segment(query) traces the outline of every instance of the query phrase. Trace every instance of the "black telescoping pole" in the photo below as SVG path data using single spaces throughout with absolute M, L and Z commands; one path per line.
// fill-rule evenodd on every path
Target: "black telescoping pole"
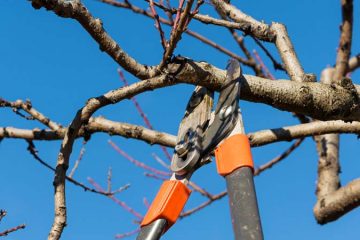
M 227 184 L 228 193 L 232 220 L 235 237 L 236 240 L 263 240 L 263 236 L 260 218 L 258 208 L 256 194 L 254 186 L 253 175 L 253 170 L 248 167 L 242 167 L 225 176 Z

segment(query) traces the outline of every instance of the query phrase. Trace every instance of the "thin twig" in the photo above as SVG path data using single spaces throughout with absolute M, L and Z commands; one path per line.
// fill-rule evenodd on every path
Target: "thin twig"
M 158 180 L 164 181 L 169 179 L 158 175 L 146 172 L 145 171 L 144 176 Z
M 170 166 L 164 162 L 161 158 L 154 153 L 152 153 L 153 158 L 162 166 L 168 170 L 170 170 Z
M 6 236 L 11 233 L 17 231 L 21 229 L 23 229 L 27 226 L 24 224 L 20 224 L 22 225 L 19 225 L 15 227 L 8 229 L 2 232 L 0 232 L 0 237 L 5 236 Z
M 160 41 L 164 50 L 165 52 L 168 44 L 164 34 L 164 31 L 162 30 L 161 23 L 159 19 L 159 15 L 157 13 L 155 9 L 153 0 L 149 0 L 149 4 L 150 8 L 155 20 L 155 26 L 158 30 L 160 34 Z
M 33 142 L 28 140 L 27 139 L 28 144 L 28 148 L 27 149 L 34 158 L 36 160 L 41 164 L 47 168 L 55 172 L 55 168 L 54 168 L 47 163 L 39 157 L 38 153 Z M 101 192 L 96 190 L 92 188 L 90 188 L 83 184 L 67 176 L 66 175 L 66 180 L 72 183 L 77 186 L 82 188 L 83 190 L 99 194 L 107 196 L 112 195 L 114 194 L 110 192 L 111 193 Z
M 153 130 L 153 127 L 150 121 L 138 102 L 135 97 L 132 97 L 131 99 L 135 106 L 138 112 L 143 120 L 145 124 L 149 129 Z M 118 71 L 120 79 L 122 80 L 125 86 L 128 86 L 128 83 L 123 73 L 119 67 L 118 70 Z M 166 147 L 161 145 L 160 147 L 163 152 L 169 161 L 171 161 L 171 156 L 166 148 Z
M 166 65 L 169 61 L 173 54 L 178 42 L 180 41 L 182 33 L 185 31 L 192 17 L 190 13 L 192 5 L 194 1 L 195 0 L 187 0 L 187 1 L 186 5 L 181 15 L 179 10 L 179 18 L 177 14 L 177 16 L 174 21 L 174 25 L 172 29 L 169 42 L 168 47 L 167 47 L 162 59 L 157 68 L 161 71 Z M 180 0 L 179 9 L 182 7 L 182 4 L 184 0 Z
M 140 220 L 144 219 L 143 218 L 143 216 L 132 208 L 130 207 L 124 202 L 118 199 L 113 195 L 106 195 L 117 204 L 130 213 Z M 88 180 L 90 184 L 92 184 L 97 191 L 106 193 L 106 191 L 96 182 L 92 178 L 88 177 L 87 180 Z
M 276 70 L 280 70 L 285 71 L 285 70 L 284 66 L 275 59 L 270 52 L 261 42 L 261 41 L 254 37 L 252 37 L 255 42 L 264 52 L 269 58 L 273 64 L 274 69 Z
M 266 66 L 259 55 L 255 49 L 253 51 L 255 58 L 259 63 L 263 71 L 264 73 L 265 71 L 265 76 L 270 79 L 273 80 L 275 80 L 275 78 Z
M 198 192 L 202 195 L 208 198 L 209 199 L 213 199 L 214 197 L 213 195 L 198 185 L 194 182 L 193 181 L 189 181 L 189 184 L 193 189 L 194 190 Z
M 183 218 L 189 216 L 194 213 L 206 207 L 215 201 L 222 199 L 223 197 L 227 195 L 227 191 L 224 191 L 218 194 L 213 196 L 212 199 L 208 200 L 205 202 L 201 204 L 196 207 L 189 210 L 185 211 L 181 213 L 180 218 Z
M 84 155 L 86 148 L 85 150 L 85 146 L 87 142 L 88 141 L 83 141 L 82 146 L 80 151 L 79 156 L 76 161 L 69 175 L 67 175 L 71 178 L 72 178 L 80 163 L 80 162 L 82 159 Z
M 145 196 L 143 199 L 143 202 L 146 208 L 149 209 L 150 208 L 150 204 Z
M 170 176 L 171 174 L 172 173 L 162 171 L 146 165 L 146 164 L 135 159 L 119 148 L 115 143 L 110 140 L 108 140 L 109 145 L 117 152 L 121 155 L 126 159 L 135 165 L 144 169 L 152 172 L 159 175 L 166 176 Z
M 107 192 L 111 192 L 112 186 L 112 169 L 113 168 L 109 167 L 107 177 Z
M 0 209 L 0 223 L 1 221 L 7 214 L 6 210 Z

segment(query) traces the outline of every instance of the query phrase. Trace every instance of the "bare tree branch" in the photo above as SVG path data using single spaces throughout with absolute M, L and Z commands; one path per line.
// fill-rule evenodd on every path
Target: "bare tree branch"
M 85 191 L 91 192 L 107 196 L 116 194 L 113 192 L 101 192 L 96 190 L 92 188 L 90 188 L 85 185 L 84 184 L 77 181 L 71 177 L 70 176 L 66 176 L 66 180 L 81 188 Z M 35 147 L 35 146 L 32 141 L 27 141 L 28 143 L 28 147 L 27 149 L 34 158 L 36 160 L 41 164 L 47 168 L 55 172 L 55 168 L 54 168 L 50 165 L 40 158 Z M 128 185 L 124 186 L 127 188 L 130 186 Z
M 340 184 L 339 175 L 340 171 L 339 156 L 339 134 L 329 134 L 316 138 L 319 153 L 318 174 L 318 181 L 316 193 L 317 195 L 317 202 L 314 208 L 315 217 L 319 224 L 323 224 L 337 219 L 352 209 L 360 205 L 359 197 L 359 191 L 356 191 L 356 187 L 360 189 L 360 182 L 355 180 L 347 186 L 340 188 Z M 336 62 L 334 70 L 330 69 L 325 69 L 322 75 L 324 84 L 339 84 L 348 71 L 349 62 L 352 38 L 353 0 L 341 0 L 342 10 L 342 24 L 339 45 Z M 346 194 L 348 198 L 343 198 L 342 194 Z M 340 196 L 342 202 L 338 202 Z
M 33 108 L 32 104 L 30 100 L 26 100 L 26 102 L 21 101 L 23 100 L 17 100 L 14 102 L 10 102 L 6 100 L 0 98 L 0 107 L 10 107 L 14 109 L 21 109 L 28 113 L 29 114 L 35 119 L 42 123 L 46 126 L 53 130 L 57 130 L 62 127 L 62 126 L 52 121 L 34 108 Z
M 360 122 L 355 121 L 351 122 L 346 122 L 339 120 L 334 121 L 320 121 L 290 126 L 286 126 L 279 128 L 264 130 L 248 134 L 252 147 L 257 147 L 280 141 L 290 141 L 294 139 L 332 133 L 343 133 L 360 134 Z M 112 135 L 116 135 L 133 138 L 151 143 L 164 145 L 170 147 L 174 147 L 176 144 L 176 136 L 170 134 L 158 132 L 154 130 L 150 130 L 143 127 L 124 123 L 115 122 L 101 118 L 93 118 L 97 120 L 91 119 L 87 128 L 91 130 L 91 133 L 104 132 Z M 31 130 L 6 127 L 7 128 L 0 128 L 0 138 L 16 138 L 32 140 L 60 140 L 64 138 L 66 128 L 59 132 L 40 130 Z M 83 132 L 81 129 L 77 137 L 81 137 Z M 92 126 L 94 121 L 97 121 L 96 125 Z M 152 134 L 148 135 L 148 130 Z
M 210 19 L 209 17 L 203 17 L 202 19 L 203 21 L 207 20 L 211 23 L 215 24 L 216 23 L 224 25 L 227 27 L 235 28 L 241 30 L 245 33 L 255 37 L 261 40 L 273 42 L 275 38 L 276 33 L 271 29 L 269 25 L 258 21 L 242 12 L 233 5 L 229 4 L 225 1 L 219 0 L 211 0 L 211 1 L 217 10 L 223 12 L 227 16 L 237 23 L 232 26 L 230 22 L 224 23 L 227 21 L 222 21 L 214 19 Z M 194 16 L 195 19 L 198 19 L 197 16 Z
M 346 185 L 333 192 L 329 193 L 324 197 L 318 200 L 314 208 L 314 213 L 319 224 L 324 224 L 336 220 L 350 211 L 360 205 L 360 179 L 355 179 Z
M 273 23 L 271 27 L 276 34 L 276 37 L 275 44 L 285 66 L 286 71 L 290 77 L 293 81 L 301 82 L 304 80 L 304 76 L 305 74 L 303 69 L 296 55 L 296 53 L 287 32 L 286 28 L 283 24 L 277 23 Z
M 20 224 L 22 225 L 19 225 L 15 227 L 8 229 L 2 232 L 0 232 L 0 237 L 6 236 L 11 233 L 17 231 L 21 229 L 24 229 L 26 227 L 25 224 Z

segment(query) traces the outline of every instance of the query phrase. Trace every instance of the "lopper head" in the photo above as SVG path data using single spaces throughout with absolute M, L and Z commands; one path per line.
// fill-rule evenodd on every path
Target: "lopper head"
M 179 175 L 184 175 L 201 166 L 202 160 L 208 157 L 218 144 L 228 136 L 234 128 L 238 119 L 238 103 L 239 101 L 242 73 L 240 65 L 237 60 L 231 59 L 228 63 L 226 80 L 221 88 L 219 98 L 212 119 L 210 119 L 210 116 L 204 119 L 204 116 L 199 115 L 198 117 L 203 119 L 195 126 L 191 126 L 186 129 L 185 133 L 175 147 L 175 151 L 172 159 L 171 168 L 172 171 Z M 208 91 L 204 88 L 203 90 L 195 92 L 190 99 L 187 109 L 194 109 L 203 99 L 206 95 L 204 91 Z M 188 112 L 188 110 L 185 114 L 185 118 Z

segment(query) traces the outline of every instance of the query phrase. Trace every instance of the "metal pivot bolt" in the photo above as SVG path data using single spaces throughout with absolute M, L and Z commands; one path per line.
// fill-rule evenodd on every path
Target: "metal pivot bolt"
M 192 145 L 194 134 L 195 136 L 194 130 L 193 132 L 190 128 L 185 135 L 184 134 L 183 140 L 178 143 L 175 147 L 175 151 L 180 159 L 186 156 L 190 149 Z
M 231 114 L 233 109 L 231 108 L 234 108 L 230 105 L 231 106 L 225 106 L 222 108 L 221 109 L 219 113 L 220 120 L 224 120 L 225 119 Z
M 182 142 L 178 144 L 175 147 L 175 151 L 180 158 L 182 158 L 188 153 L 189 149 L 189 142 Z

